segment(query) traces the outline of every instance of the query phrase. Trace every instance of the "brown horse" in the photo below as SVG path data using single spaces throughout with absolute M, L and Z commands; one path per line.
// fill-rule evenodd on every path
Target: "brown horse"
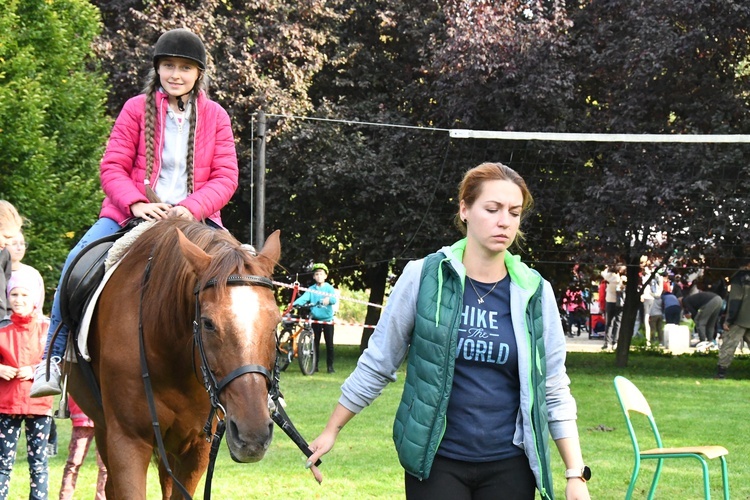
M 170 467 L 158 462 L 163 498 L 182 498 L 169 473 L 169 469 L 191 496 L 208 465 L 210 445 L 203 430 L 212 409 L 202 371 L 203 366 L 220 387 L 218 418 L 225 417 L 227 446 L 234 461 L 253 462 L 262 459 L 271 441 L 273 426 L 268 407 L 269 376 L 275 361 L 275 331 L 280 318 L 269 278 L 280 255 L 279 231 L 271 234 L 260 253 L 255 255 L 224 230 L 216 230 L 199 223 L 174 218 L 155 223 L 136 240 L 104 288 L 92 320 L 88 343 L 92 367 L 101 391 L 101 407 L 76 364 L 69 369 L 69 390 L 84 411 L 94 419 L 97 445 L 109 473 L 106 491 L 109 499 L 145 499 L 149 463 L 157 451 L 155 427 L 160 430 Z M 153 425 L 142 370 L 141 352 L 144 353 L 159 425 Z

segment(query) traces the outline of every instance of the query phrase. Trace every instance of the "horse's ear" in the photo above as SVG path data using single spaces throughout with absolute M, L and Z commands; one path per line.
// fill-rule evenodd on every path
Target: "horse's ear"
M 280 242 L 280 232 L 278 229 L 268 236 L 259 255 L 265 257 L 259 261 L 262 261 L 261 265 L 267 272 L 268 275 L 272 274 L 275 266 L 279 261 L 281 253 Z
M 176 229 L 178 236 L 180 249 L 194 271 L 198 276 L 206 270 L 212 259 L 210 255 L 205 252 L 199 247 L 190 241 L 181 230 Z

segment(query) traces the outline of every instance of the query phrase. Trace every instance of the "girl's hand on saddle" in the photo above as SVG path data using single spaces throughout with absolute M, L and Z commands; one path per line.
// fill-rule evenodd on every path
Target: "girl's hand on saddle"
M 139 217 L 149 221 L 156 220 L 166 219 L 172 206 L 165 203 L 153 203 L 137 202 L 130 206 L 131 213 L 136 217 Z
M 0 364 L 0 379 L 4 380 L 9 381 L 15 378 L 17 373 L 18 373 L 18 369 L 14 367 L 9 366 Z
M 34 369 L 30 366 L 25 366 L 18 368 L 16 378 L 22 380 L 34 380 Z
M 187 208 L 183 206 L 178 205 L 170 208 L 168 212 L 168 217 L 178 217 L 193 221 L 196 219 L 191 212 Z

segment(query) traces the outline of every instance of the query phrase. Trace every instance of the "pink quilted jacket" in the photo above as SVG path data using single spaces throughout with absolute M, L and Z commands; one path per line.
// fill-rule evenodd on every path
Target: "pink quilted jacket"
M 194 181 L 193 192 L 179 204 L 187 208 L 199 220 L 209 218 L 221 225 L 220 211 L 230 200 L 238 185 L 238 165 L 234 139 L 228 114 L 219 104 L 209 99 L 202 92 L 198 95 L 194 155 Z M 131 217 L 130 206 L 138 201 L 147 202 L 144 180 L 146 171 L 145 116 L 145 93 L 127 100 L 113 127 L 100 167 L 101 186 L 106 196 L 99 216 L 112 219 L 122 225 Z M 157 111 L 155 131 L 156 151 L 161 152 L 164 138 L 164 127 L 168 106 L 167 94 L 157 91 L 156 98 Z M 150 181 L 153 188 L 156 184 L 161 166 L 161 155 L 157 152 Z

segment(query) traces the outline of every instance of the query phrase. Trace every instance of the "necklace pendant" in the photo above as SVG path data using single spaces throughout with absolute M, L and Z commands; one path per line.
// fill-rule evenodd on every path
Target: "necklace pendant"
M 485 303 L 484 302 L 483 298 L 481 297 L 478 298 L 478 303 L 481 304 Z

